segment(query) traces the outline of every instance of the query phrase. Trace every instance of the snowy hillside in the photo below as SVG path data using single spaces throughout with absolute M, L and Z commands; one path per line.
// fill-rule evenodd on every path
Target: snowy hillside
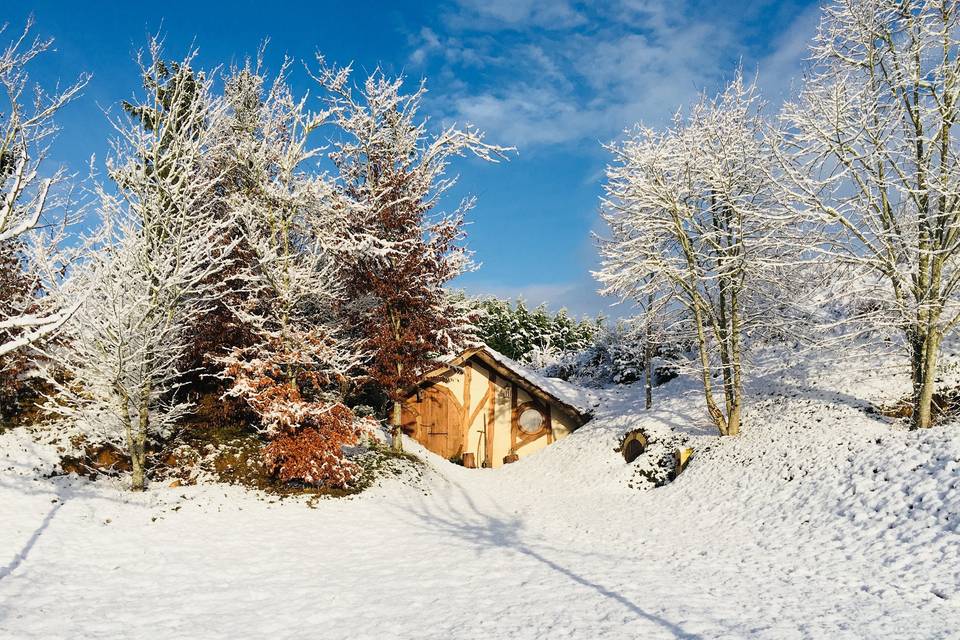
M 232 487 L 214 485 L 174 488 L 154 485 L 145 495 L 130 494 L 108 481 L 42 477 L 53 461 L 49 446 L 36 443 L 21 429 L 0 436 L 0 516 L 0 637 L 219 638 L 949 638 L 960 628 L 960 431 L 955 424 L 909 432 L 862 409 L 898 397 L 903 383 L 890 384 L 883 375 L 822 362 L 805 365 L 752 388 L 747 427 L 742 436 L 720 440 L 702 428 L 701 399 L 693 383 L 681 378 L 658 389 L 654 411 L 644 412 L 639 387 L 595 392 L 596 420 L 528 460 L 493 471 L 460 468 L 420 449 L 429 466 L 422 478 L 392 479 L 355 498 L 338 500 L 278 499 Z M 689 468 L 672 484 L 652 490 L 633 489 L 637 464 L 627 465 L 614 449 L 623 432 L 636 427 L 681 430 L 696 450 Z

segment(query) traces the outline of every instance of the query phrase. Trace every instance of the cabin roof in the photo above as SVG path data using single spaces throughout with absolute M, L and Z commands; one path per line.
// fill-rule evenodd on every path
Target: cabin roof
M 530 394 L 544 401 L 556 403 L 577 418 L 584 422 L 590 418 L 592 413 L 588 399 L 585 394 L 572 385 L 562 380 L 546 377 L 540 374 L 485 345 L 467 349 L 446 361 L 424 376 L 424 383 L 428 384 L 448 376 L 453 372 L 461 369 L 470 359 L 476 359 L 500 376 L 518 383 Z

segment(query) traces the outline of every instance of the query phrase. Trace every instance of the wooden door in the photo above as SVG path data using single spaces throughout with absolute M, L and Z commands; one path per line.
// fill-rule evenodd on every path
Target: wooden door
M 441 385 L 434 385 L 421 393 L 419 423 L 417 431 L 419 435 L 418 440 L 432 451 L 448 459 L 460 456 L 464 450 L 464 437 L 461 406 L 449 389 Z

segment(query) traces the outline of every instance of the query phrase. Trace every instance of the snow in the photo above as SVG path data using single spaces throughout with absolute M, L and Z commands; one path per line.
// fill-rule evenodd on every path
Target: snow
M 423 478 L 390 478 L 355 499 L 278 499 L 230 486 L 153 487 L 145 494 L 127 494 L 117 482 L 42 477 L 54 465 L 53 447 L 17 428 L 0 436 L 0 636 L 4 638 L 528 638 L 950 638 L 960 626 L 960 427 L 954 423 L 920 432 L 905 430 L 862 410 L 867 403 L 889 401 L 904 392 L 904 379 L 879 370 L 840 366 L 824 360 L 799 366 L 750 387 L 748 423 L 742 436 L 721 440 L 705 427 L 695 381 L 682 377 L 656 390 L 654 410 L 645 412 L 640 387 L 600 390 L 593 422 L 534 456 L 493 471 L 459 468 L 409 443 L 428 463 Z M 639 461 L 628 466 L 614 449 L 622 432 L 634 428 L 680 431 L 696 450 L 688 469 L 672 484 L 650 491 L 629 488 Z
M 496 361 L 530 384 L 539 388 L 583 414 L 592 414 L 597 401 L 592 390 L 572 384 L 560 379 L 547 377 L 495 350 L 485 345 L 478 347 Z

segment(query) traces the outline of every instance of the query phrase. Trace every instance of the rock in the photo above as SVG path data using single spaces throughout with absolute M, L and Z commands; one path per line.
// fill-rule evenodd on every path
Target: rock
M 181 486 L 182 485 L 181 480 L 177 479 L 172 482 L 169 485 L 170 488 L 176 488 Z

